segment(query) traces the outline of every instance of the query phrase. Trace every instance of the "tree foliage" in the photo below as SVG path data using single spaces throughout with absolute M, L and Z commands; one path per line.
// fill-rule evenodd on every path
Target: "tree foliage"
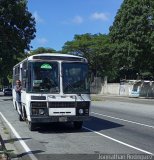
M 110 28 L 110 34 L 109 32 L 110 39 L 112 43 L 111 48 L 112 58 L 116 61 L 114 61 L 117 68 L 134 69 L 139 73 L 142 73 L 147 71 L 152 72 L 153 72 L 154 68 L 154 60 L 153 62 L 154 56 L 154 1 L 152 0 L 124 0 L 115 18 L 115 20 L 113 24 Z
M 25 49 L 29 50 L 30 48 L 30 43 L 33 38 L 34 40 L 36 30 L 35 29 L 35 21 L 30 12 L 28 11 L 27 6 L 27 1 L 25 0 L 0 0 L 0 68 L 1 68 L 0 72 L 0 76 L 6 77 L 7 75 L 12 73 L 12 67 L 17 63 L 20 58 L 24 56 L 24 53 L 23 55 Z
M 125 76 L 127 72 L 127 74 L 134 74 L 138 73 L 143 76 L 154 75 L 154 30 L 154 0 L 124 0 L 121 7 L 118 11 L 113 24 L 110 28 L 109 35 L 99 34 L 93 34 L 88 33 L 80 35 L 75 35 L 73 41 L 67 41 L 64 45 L 62 49 L 62 53 L 67 53 L 82 56 L 88 59 L 90 65 L 90 69 L 94 76 L 108 76 L 110 80 L 114 79 L 121 74 Z M 27 8 L 27 4 L 26 0 L 0 0 L 0 76 L 6 77 L 12 70 L 12 66 L 24 57 L 24 49 L 29 50 L 31 40 L 34 39 L 36 30 L 35 29 L 35 21 L 31 14 Z M 39 47 L 39 48 L 31 52 L 30 55 L 41 53 L 55 53 L 56 51 L 51 48 L 47 48 Z
M 55 50 L 51 48 L 48 48 L 40 47 L 30 52 L 30 56 L 31 55 L 43 53 L 56 53 L 56 50 Z
M 62 50 L 63 53 L 68 53 L 82 56 L 88 59 L 90 65 L 90 69 L 94 76 L 101 76 L 103 77 L 107 75 L 110 77 L 111 77 L 114 75 L 114 71 L 112 69 L 112 64 L 109 53 L 110 48 L 109 39 L 107 35 L 99 34 L 95 34 L 93 35 L 88 33 L 86 34 L 80 35 L 76 35 L 74 36 L 74 40 L 66 42 Z

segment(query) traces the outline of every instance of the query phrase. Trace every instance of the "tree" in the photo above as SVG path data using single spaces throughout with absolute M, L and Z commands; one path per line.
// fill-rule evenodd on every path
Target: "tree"
M 55 50 L 51 48 L 48 48 L 40 47 L 30 52 L 30 56 L 31 55 L 43 53 L 56 53 L 56 50 Z
M 110 39 L 112 43 L 111 49 L 112 57 L 115 60 L 117 68 L 136 69 L 138 73 L 147 72 L 145 71 L 153 72 L 154 68 L 154 60 L 153 62 L 154 56 L 154 1 L 152 0 L 124 0 L 123 3 L 116 16 L 113 24 L 110 28 L 110 34 L 109 32 Z
M 67 41 L 64 45 L 62 49 L 63 54 L 64 53 L 67 53 L 77 55 L 87 57 L 85 58 L 90 59 L 91 53 L 91 49 L 90 47 L 92 44 L 93 35 L 92 35 L 88 33 L 81 35 L 76 35 L 74 36 L 74 40 L 72 41 Z
M 79 35 L 75 35 L 73 41 L 69 41 L 64 44 L 62 51 L 64 53 L 68 53 L 77 55 L 82 56 L 88 59 L 91 71 L 94 76 L 102 76 L 100 77 L 108 76 L 113 78 L 112 62 L 109 53 L 109 47 L 110 49 L 109 39 L 107 35 L 99 34 L 94 34 L 94 35 L 87 33 L 88 34 Z
M 28 11 L 27 6 L 27 1 L 25 0 L 0 0 L 0 69 L 1 67 L 0 73 L 0 77 L 6 78 L 9 74 L 12 74 L 12 68 L 19 60 L 19 59 L 24 57 L 24 51 L 30 49 L 30 43 L 33 38 L 34 40 L 36 30 L 35 29 L 35 21 L 30 12 Z

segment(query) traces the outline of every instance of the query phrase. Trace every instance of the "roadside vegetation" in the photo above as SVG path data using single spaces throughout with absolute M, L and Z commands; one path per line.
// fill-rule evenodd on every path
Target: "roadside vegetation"
M 12 67 L 21 60 L 27 56 L 33 55 L 33 54 L 49 52 L 51 53 L 55 52 L 66 53 L 83 56 L 87 58 L 89 62 L 90 72 L 92 77 L 98 76 L 103 78 L 107 76 L 109 82 L 119 82 L 120 79 L 137 79 L 137 78 L 153 80 L 154 78 L 154 31 L 154 0 L 124 0 L 119 10 L 118 10 L 113 23 L 109 29 L 109 33 L 105 35 L 100 33 L 96 34 L 87 33 L 80 35 L 74 35 L 74 40 L 65 42 L 65 43 L 61 51 L 57 51 L 51 47 L 52 48 L 46 48 L 40 47 L 36 50 L 30 51 L 31 47 L 30 44 L 31 40 L 35 38 L 35 20 L 30 13 L 27 8 L 27 4 L 26 0 L 0 0 L 0 36 L 0 59 L 0 84 L 6 85 L 11 82 L 12 74 Z
M 9 160 L 13 158 L 17 158 L 17 156 L 14 152 L 14 149 L 13 151 L 11 147 L 11 149 L 7 149 L 7 148 L 5 143 L 6 140 L 7 142 L 8 143 L 13 144 L 14 142 L 14 141 L 11 137 L 10 133 L 6 127 L 4 125 L 2 121 L 1 124 L 0 134 L 1 132 L 0 137 L 0 159 L 5 160 Z M 2 139 L 2 137 L 1 135 L 3 131 L 3 137 Z M 4 138 L 5 136 L 5 142 L 3 139 Z

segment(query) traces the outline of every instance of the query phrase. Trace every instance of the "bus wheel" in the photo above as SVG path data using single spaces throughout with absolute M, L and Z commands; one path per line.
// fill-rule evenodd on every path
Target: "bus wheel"
M 83 121 L 75 121 L 74 124 L 75 129 L 81 129 L 83 124 Z
M 23 121 L 23 119 L 21 115 L 22 114 L 18 114 L 19 121 Z
M 34 131 L 35 129 L 35 124 L 29 121 L 28 122 L 28 127 L 30 131 Z
M 27 116 L 26 111 L 24 106 L 23 110 L 22 115 L 24 122 L 27 118 Z

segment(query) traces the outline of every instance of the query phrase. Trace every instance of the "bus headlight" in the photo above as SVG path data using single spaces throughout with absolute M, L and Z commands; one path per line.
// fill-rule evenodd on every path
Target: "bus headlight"
M 32 101 L 31 104 L 31 114 L 34 115 L 46 115 L 47 113 L 47 102 L 38 102 Z
M 32 115 L 38 115 L 39 111 L 38 113 L 38 109 L 34 108 L 36 109 L 32 109 Z
M 32 115 L 45 115 L 45 109 L 35 108 L 33 108 L 32 111 Z
M 44 109 L 39 109 L 39 113 L 40 115 L 44 115 L 45 114 Z

